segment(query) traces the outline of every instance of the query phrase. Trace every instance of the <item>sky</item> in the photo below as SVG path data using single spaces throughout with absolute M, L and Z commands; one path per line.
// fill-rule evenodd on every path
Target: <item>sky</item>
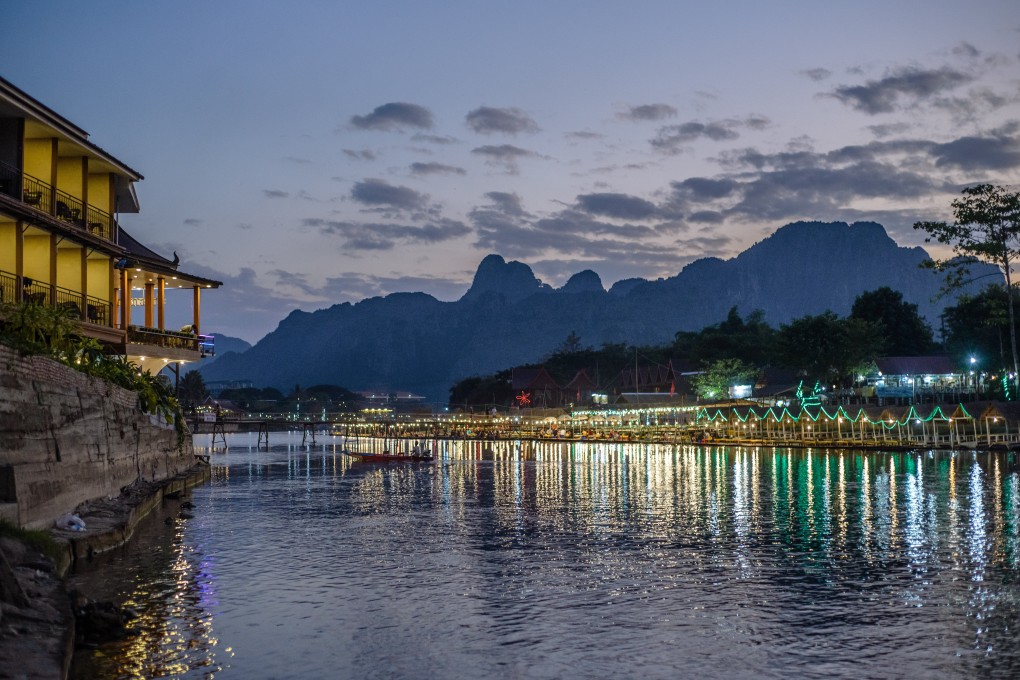
M 90 133 L 90 140 L 145 176 L 136 186 L 142 211 L 120 217 L 124 229 L 160 254 L 180 254 L 182 270 L 225 282 L 202 297 L 203 329 L 257 341 L 294 309 L 309 311 L 392 292 L 423 291 L 445 301 L 462 297 L 481 259 L 491 253 L 529 264 L 541 280 L 557 288 L 578 271 L 593 269 L 607 288 L 619 279 L 669 277 L 700 257 L 731 258 L 790 221 L 878 221 L 903 246 L 925 245 L 914 221 L 951 218 L 950 203 L 965 186 L 986 182 L 1015 188 L 1020 182 L 1020 2 L 1005 0 L 702 2 L 661 1 L 427 2 L 92 1 L 0 0 L 0 75 Z

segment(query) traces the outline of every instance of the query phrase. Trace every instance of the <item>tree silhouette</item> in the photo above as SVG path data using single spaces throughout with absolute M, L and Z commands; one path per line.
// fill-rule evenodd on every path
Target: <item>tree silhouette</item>
M 922 266 L 947 273 L 946 290 L 956 289 L 966 283 L 970 265 L 980 262 L 995 264 L 1002 271 L 1008 293 L 1008 310 L 1014 384 L 1020 388 L 1020 362 L 1017 347 L 1011 267 L 1020 257 L 1020 193 L 988 184 L 980 184 L 963 190 L 963 197 L 952 201 L 953 213 L 956 221 L 952 223 L 923 221 L 913 224 L 914 228 L 927 232 L 926 242 L 936 241 L 950 246 L 956 257 L 946 260 L 929 259 Z

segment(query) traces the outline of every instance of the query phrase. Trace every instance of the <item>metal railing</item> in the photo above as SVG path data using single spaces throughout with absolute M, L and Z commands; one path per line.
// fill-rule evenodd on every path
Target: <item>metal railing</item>
M 161 331 L 157 329 L 138 326 L 128 326 L 128 341 L 133 343 L 153 345 L 161 347 L 187 350 L 200 352 L 200 338 L 206 336 L 199 336 L 192 334 L 173 331 Z
M 55 286 L 26 277 L 22 277 L 0 270 L 0 301 L 18 301 L 66 310 L 74 319 L 108 327 L 112 314 L 111 304 L 103 299 L 59 286 Z
M 110 214 L 69 194 L 4 162 L 0 162 L 0 192 L 17 199 L 27 205 L 92 234 L 110 241 L 114 240 L 116 222 Z
M 0 271 L 0 301 L 5 302 L 12 302 L 18 300 L 18 279 L 15 275 Z

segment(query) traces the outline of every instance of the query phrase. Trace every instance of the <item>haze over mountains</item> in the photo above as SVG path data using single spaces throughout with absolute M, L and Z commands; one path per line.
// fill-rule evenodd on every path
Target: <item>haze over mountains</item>
M 801 222 L 789 224 L 732 259 L 703 258 L 688 265 L 674 277 L 652 281 L 632 279 L 617 282 L 607 291 L 595 271 L 576 273 L 564 286 L 556 290 L 538 280 L 528 265 L 490 254 L 481 261 L 470 288 L 459 301 L 442 302 L 425 293 L 397 293 L 311 312 L 295 311 L 282 320 L 277 329 L 243 352 L 221 352 L 215 362 L 200 367 L 206 380 L 251 380 L 255 385 L 291 389 L 294 385 L 337 384 L 353 390 L 408 390 L 426 395 L 430 402 L 445 403 L 450 385 L 461 379 L 543 359 L 558 348 L 572 331 L 578 333 L 584 346 L 620 343 L 643 345 L 669 343 L 678 330 L 697 330 L 723 320 L 734 305 L 743 317 L 759 308 L 774 328 L 795 318 L 828 310 L 846 316 L 858 294 L 884 286 L 900 291 L 937 330 L 939 313 L 954 299 L 935 300 L 942 282 L 939 276 L 918 266 L 929 256 L 923 249 L 898 247 L 881 225 L 872 222 L 844 223 Z M 999 270 L 989 264 L 974 268 L 973 292 L 994 281 Z

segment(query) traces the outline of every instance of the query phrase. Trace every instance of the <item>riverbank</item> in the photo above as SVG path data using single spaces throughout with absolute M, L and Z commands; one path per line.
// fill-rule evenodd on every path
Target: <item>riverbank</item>
M 41 679 L 66 678 L 70 669 L 76 636 L 75 616 L 64 578 L 79 561 L 86 561 L 95 555 L 119 547 L 131 539 L 138 524 L 153 510 L 177 499 L 191 488 L 209 480 L 209 466 L 200 464 L 172 478 L 159 481 L 139 481 L 124 488 L 118 496 L 96 499 L 80 504 L 74 511 L 84 522 L 86 530 L 78 532 L 55 529 L 50 531 L 59 551 L 55 560 L 20 541 L 8 538 L 0 539 L 0 557 L 5 563 L 2 569 L 12 575 L 16 584 L 5 584 L 0 611 L 0 679 Z

